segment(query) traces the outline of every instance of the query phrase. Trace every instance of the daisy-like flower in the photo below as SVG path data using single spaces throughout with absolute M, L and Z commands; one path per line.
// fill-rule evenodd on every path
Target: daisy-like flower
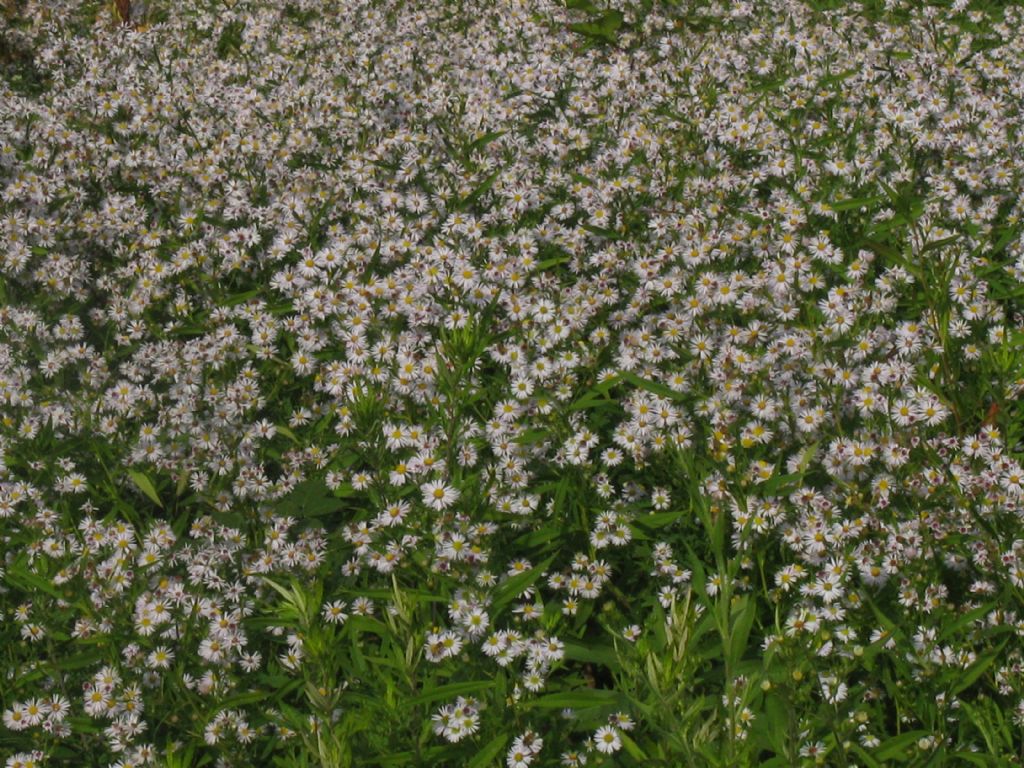
M 240 655 L 239 662 L 244 672 L 253 672 L 259 669 L 262 663 L 262 655 L 258 652 L 248 653 L 244 652 Z
M 403 522 L 409 511 L 410 506 L 408 502 L 404 501 L 399 501 L 387 505 L 383 511 L 377 517 L 378 524 L 388 527 L 399 525 Z
M 343 624 L 349 615 L 344 612 L 347 605 L 344 601 L 334 601 L 324 605 L 322 609 L 322 615 L 325 621 L 332 624 Z
M 5 727 L 10 730 L 17 731 L 30 727 L 31 723 L 22 704 L 15 704 L 13 707 L 4 711 L 2 720 Z
M 423 495 L 423 499 L 425 504 L 434 510 L 441 511 L 448 508 L 459 498 L 460 494 L 458 490 L 453 487 L 441 482 L 432 481 L 423 484 L 420 488 Z
M 165 646 L 159 646 L 147 655 L 147 662 L 149 666 L 155 669 L 168 669 L 174 658 L 174 652 Z
M 615 466 L 621 463 L 624 457 L 623 453 L 618 448 L 606 448 L 602 453 L 602 459 L 605 465 L 611 467 Z
M 600 726 L 594 734 L 594 740 L 597 750 L 605 754 L 611 754 L 621 749 L 622 743 L 618 730 L 610 726 Z

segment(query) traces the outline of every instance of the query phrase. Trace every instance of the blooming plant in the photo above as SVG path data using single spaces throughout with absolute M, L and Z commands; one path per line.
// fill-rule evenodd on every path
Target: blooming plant
M 4 5 L 0 52 L 0 754 L 6 766 L 418 766 L 1004 766 L 1024 761 L 1024 110 L 1024 8 L 980 0 L 487 0 L 193 0 L 108 3 L 26 0 Z

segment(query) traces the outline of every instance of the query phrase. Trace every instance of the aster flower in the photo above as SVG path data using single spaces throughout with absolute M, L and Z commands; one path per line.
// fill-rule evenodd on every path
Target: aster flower
M 460 497 L 460 492 L 453 487 L 442 482 L 432 481 L 419 486 L 423 496 L 424 503 L 433 509 L 439 511 L 446 509 L 454 503 Z
M 601 726 L 594 734 L 593 739 L 597 750 L 605 754 L 611 754 L 621 749 L 622 745 L 621 739 L 618 730 L 611 726 Z

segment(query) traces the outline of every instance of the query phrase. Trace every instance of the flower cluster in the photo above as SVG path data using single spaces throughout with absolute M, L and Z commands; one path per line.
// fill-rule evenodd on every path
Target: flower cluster
M 110 765 L 152 765 L 182 737 L 226 766 L 268 761 L 260 737 L 302 735 L 321 748 L 384 750 L 359 706 L 408 707 L 433 723 L 408 725 L 417 756 L 431 728 L 441 746 L 489 741 L 511 768 L 541 763 L 545 739 L 569 766 L 670 747 L 653 721 L 697 711 L 673 698 L 628 713 L 620 689 L 652 689 L 695 648 L 714 670 L 695 684 L 709 721 L 724 724 L 727 760 L 767 750 L 792 765 L 845 749 L 876 750 L 886 729 L 920 731 L 919 752 L 966 750 L 989 733 L 973 718 L 992 698 L 1024 719 L 1023 367 L 1024 175 L 1022 9 L 893 0 L 877 6 L 796 1 L 613 4 L 499 0 L 474 6 L 424 0 L 157 2 L 122 25 L 67 0 L 32 0 L 0 34 L 0 51 L 25 52 L 17 76 L 0 75 L 0 593 L 11 608 L 0 629 L 10 653 L 1 706 L 21 767 L 85 744 Z M 583 714 L 540 723 L 573 690 Z M 486 682 L 488 686 L 425 697 L 420 687 Z M 532 730 L 491 743 L 491 731 L 528 719 Z M 909 689 L 933 693 L 918 712 Z M 689 626 L 671 618 L 685 601 Z

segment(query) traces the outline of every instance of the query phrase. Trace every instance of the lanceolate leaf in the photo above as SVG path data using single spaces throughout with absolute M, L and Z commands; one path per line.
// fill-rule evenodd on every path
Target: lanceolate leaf
M 135 470 L 129 469 L 128 474 L 133 483 L 151 500 L 158 506 L 162 508 L 163 504 L 153 483 L 145 473 Z
M 538 580 L 553 561 L 553 558 L 549 558 L 540 565 L 508 578 L 495 589 L 492 604 L 493 609 L 496 614 L 507 605 L 518 597 Z
M 621 694 L 615 690 L 593 689 L 582 689 L 575 691 L 547 694 L 529 703 L 532 708 L 543 709 L 581 709 L 591 707 L 612 705 L 619 701 Z
M 488 768 L 503 750 L 509 738 L 507 734 L 500 734 L 485 745 L 467 764 L 467 768 Z
M 484 691 L 491 689 L 495 686 L 494 680 L 474 680 L 470 681 L 452 683 L 438 686 L 432 685 L 423 693 L 411 699 L 411 704 L 427 704 L 437 701 L 449 699 L 453 700 L 459 696 L 477 696 Z

